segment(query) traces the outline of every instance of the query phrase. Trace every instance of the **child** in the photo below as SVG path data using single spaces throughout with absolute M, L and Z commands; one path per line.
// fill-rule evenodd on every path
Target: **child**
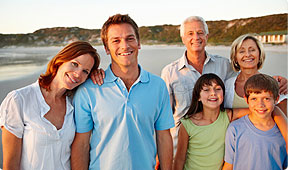
M 223 82 L 217 75 L 211 73 L 209 74 L 205 74 L 200 77 L 195 84 L 193 91 L 192 102 L 188 111 L 181 120 L 179 132 L 178 144 L 173 167 L 175 170 L 180 169 L 199 170 L 203 169 L 208 170 L 214 170 L 221 169 L 223 164 L 225 133 L 230 121 L 240 117 L 243 112 L 247 113 L 247 109 L 238 110 L 234 109 L 234 115 L 231 110 L 225 109 L 223 101 L 225 89 Z
M 223 170 L 231 169 L 242 170 L 259 170 L 257 169 L 266 170 L 281 170 L 287 167 L 287 157 L 285 140 L 283 138 L 271 115 L 275 105 L 279 97 L 278 94 L 279 90 L 277 82 L 272 77 L 262 74 L 257 74 L 248 79 L 244 86 L 245 99 L 249 106 L 251 113 L 231 123 L 227 130 L 225 142 L 225 162 Z M 287 134 L 287 125 L 286 127 L 286 136 Z

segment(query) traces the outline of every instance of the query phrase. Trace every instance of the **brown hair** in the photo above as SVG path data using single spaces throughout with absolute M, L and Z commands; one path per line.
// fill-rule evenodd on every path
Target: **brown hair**
M 221 87 L 223 91 L 223 96 L 225 96 L 225 87 L 223 82 L 216 74 L 212 73 L 207 73 L 209 74 L 203 74 L 196 82 L 194 86 L 192 97 L 192 100 L 189 108 L 187 112 L 183 117 L 185 118 L 189 118 L 193 116 L 195 114 L 199 112 L 203 111 L 203 105 L 201 101 L 199 101 L 200 97 L 200 94 L 203 89 L 204 86 L 206 85 L 211 86 L 213 82 Z M 226 110 L 224 108 L 224 99 L 220 106 L 220 110 L 222 111 Z
M 100 63 L 100 58 L 98 52 L 97 54 L 97 50 L 92 47 L 88 42 L 81 41 L 77 41 L 71 43 L 66 46 L 55 56 L 50 60 L 47 66 L 47 69 L 45 73 L 40 75 L 39 79 L 38 79 L 40 87 L 41 87 L 47 90 L 50 90 L 50 85 L 52 81 L 56 75 L 59 68 L 62 64 L 80 56 L 85 54 L 89 54 L 93 57 L 94 61 L 94 64 L 91 70 L 97 69 Z
M 125 24 L 123 23 L 129 24 L 131 25 L 136 35 L 136 37 L 139 44 L 140 40 L 140 39 L 138 27 L 134 20 L 128 16 L 128 14 L 125 15 L 117 14 L 116 15 L 110 16 L 107 21 L 103 24 L 101 31 L 101 38 L 105 48 L 108 48 L 108 30 L 111 25 L 118 24 Z
M 244 92 L 246 97 L 249 98 L 249 95 L 252 93 L 261 93 L 262 91 L 269 92 L 273 95 L 274 100 L 276 100 L 278 98 L 279 92 L 279 87 L 277 81 L 273 78 L 272 77 L 265 74 L 258 74 L 251 76 L 246 82 L 244 86 Z

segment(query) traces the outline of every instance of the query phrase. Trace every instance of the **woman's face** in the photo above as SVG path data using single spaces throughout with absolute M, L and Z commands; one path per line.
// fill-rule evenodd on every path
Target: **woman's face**
M 84 82 L 87 78 L 94 64 L 94 60 L 92 56 L 89 54 L 84 54 L 62 64 L 59 68 L 55 77 L 53 81 L 57 82 L 60 87 L 60 88 L 64 88 L 70 90 L 71 90 Z
M 257 65 L 259 61 L 260 56 L 260 52 L 257 46 L 257 45 L 254 40 L 250 39 L 245 39 L 247 40 L 244 40 L 241 46 L 237 52 L 236 55 L 236 59 L 239 65 L 241 70 L 244 69 L 254 69 L 258 70 Z

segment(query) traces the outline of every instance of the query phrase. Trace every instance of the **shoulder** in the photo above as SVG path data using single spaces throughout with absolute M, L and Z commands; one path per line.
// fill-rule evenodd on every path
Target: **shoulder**
M 172 73 L 170 72 L 174 71 L 177 71 L 179 68 L 179 63 L 182 57 L 165 66 L 162 70 L 162 74 Z
M 245 124 L 246 120 L 246 116 L 248 115 L 245 116 L 240 118 L 236 120 L 231 122 L 229 126 L 231 128 L 232 127 L 236 129 L 244 129 L 243 126 L 245 126 L 246 122 Z

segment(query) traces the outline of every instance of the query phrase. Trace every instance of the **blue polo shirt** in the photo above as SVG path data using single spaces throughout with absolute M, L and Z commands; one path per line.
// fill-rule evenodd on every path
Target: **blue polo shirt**
M 155 130 L 165 130 L 174 127 L 174 122 L 167 89 L 165 83 L 161 78 L 150 73 L 140 68 L 140 74 L 138 78 L 131 87 L 129 93 L 124 83 L 120 78 L 115 76 L 109 66 L 105 73 L 105 77 L 103 86 L 94 85 L 90 79 L 80 86 L 74 97 L 76 131 L 79 133 L 84 133 L 92 130 L 92 134 L 90 142 L 90 162 L 89 169 L 114 170 L 130 170 L 141 169 L 145 170 L 154 169 L 156 152 Z

